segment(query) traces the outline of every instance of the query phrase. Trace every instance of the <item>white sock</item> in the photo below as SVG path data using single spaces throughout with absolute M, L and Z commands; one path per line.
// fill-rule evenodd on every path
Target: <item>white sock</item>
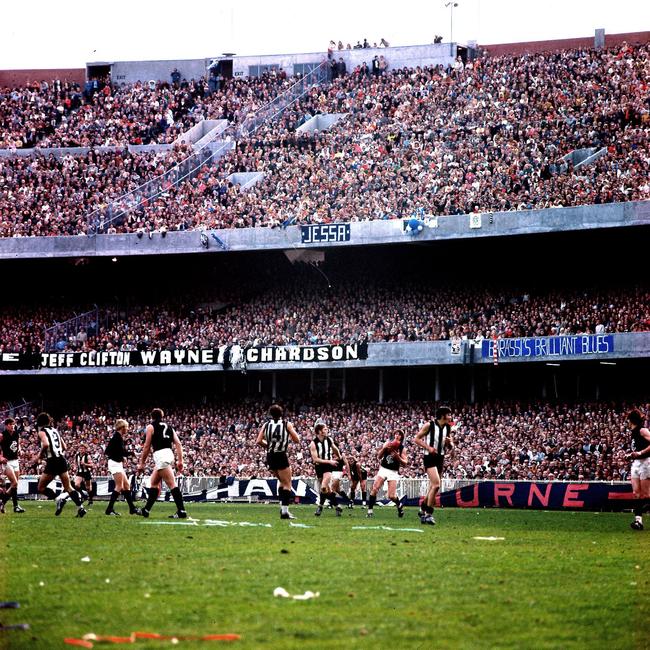
M 282 505 L 281 508 L 281 514 L 288 514 L 288 506 L 284 505 Z
M 58 502 L 63 501 L 67 501 L 65 500 L 69 499 L 69 493 L 67 492 L 62 492 L 57 498 L 56 496 L 56 501 Z
M 643 519 L 641 515 L 636 515 L 635 517 L 635 521 L 641 523 L 642 523 Z

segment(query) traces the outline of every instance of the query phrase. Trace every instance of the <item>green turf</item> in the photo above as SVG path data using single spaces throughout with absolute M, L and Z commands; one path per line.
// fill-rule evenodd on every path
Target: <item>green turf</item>
M 438 526 L 423 529 L 413 508 L 399 521 L 393 508 L 376 508 L 373 521 L 359 507 L 337 519 L 329 509 L 317 520 L 310 506 L 293 507 L 298 522 L 314 528 L 294 528 L 278 518 L 278 506 L 189 504 L 190 515 L 200 520 L 196 525 L 156 525 L 135 517 L 107 518 L 100 503 L 83 520 L 75 519 L 71 503 L 59 518 L 54 518 L 52 502 L 26 502 L 26 514 L 0 516 L 2 555 L 1 599 L 21 601 L 21 609 L 0 611 L 2 624 L 30 622 L 31 632 L 0 633 L 0 645 L 10 648 L 58 648 L 64 637 L 87 633 L 125 635 L 135 630 L 182 634 L 231 632 L 241 634 L 243 640 L 226 645 L 239 648 L 631 648 L 650 648 L 650 581 L 647 562 L 650 555 L 650 531 L 635 533 L 629 529 L 630 514 L 562 513 L 558 512 L 450 509 L 437 512 Z M 302 602 L 272 597 L 278 585 L 293 593 L 320 591 L 320 598 Z M 270 523 L 272 527 L 204 526 L 205 519 Z M 149 521 L 169 521 L 170 504 L 157 504 Z M 352 530 L 352 526 L 384 526 L 424 531 Z M 170 648 L 168 643 L 146 642 L 118 648 Z M 223 643 L 187 643 L 177 647 L 221 647 Z M 504 541 L 476 541 L 473 536 L 501 536 Z

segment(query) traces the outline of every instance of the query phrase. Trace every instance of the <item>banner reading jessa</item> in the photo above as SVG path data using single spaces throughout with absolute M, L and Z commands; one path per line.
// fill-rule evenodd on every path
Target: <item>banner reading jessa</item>
M 123 351 L 51 352 L 36 354 L 14 353 L 1 353 L 0 358 L 0 370 L 72 368 L 92 368 L 156 366 L 220 365 L 226 368 L 247 364 L 295 362 L 302 363 L 326 363 L 330 362 L 364 360 L 369 356 L 367 342 L 338 345 L 290 346 L 257 346 L 253 347 L 227 346 L 211 349 L 195 349 Z

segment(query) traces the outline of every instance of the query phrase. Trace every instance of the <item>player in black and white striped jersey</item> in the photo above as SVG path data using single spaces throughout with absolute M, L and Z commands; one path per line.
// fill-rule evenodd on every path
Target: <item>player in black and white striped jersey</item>
M 77 517 L 84 517 L 86 512 L 81 503 L 81 496 L 71 485 L 68 472 L 68 464 L 64 455 L 66 446 L 58 431 L 52 425 L 52 419 L 48 413 L 40 413 L 36 421 L 41 450 L 39 454 L 32 460 L 33 464 L 37 463 L 40 457 L 46 459 L 45 467 L 39 479 L 38 492 L 54 499 L 54 492 L 46 486 L 59 475 L 64 490 L 78 507 Z M 57 517 L 60 513 L 57 507 Z
M 326 424 L 319 420 L 315 425 L 314 430 L 316 435 L 309 446 L 311 457 L 315 467 L 316 475 L 320 483 L 320 501 L 314 516 L 321 516 L 324 503 L 328 499 L 336 511 L 336 516 L 341 516 L 342 510 L 338 503 L 337 495 L 332 491 L 331 480 L 332 482 L 332 472 L 337 468 L 341 454 L 337 446 L 334 444 L 329 436 L 329 430 Z
M 423 513 L 420 518 L 422 524 L 435 525 L 433 514 L 436 495 L 440 489 L 445 453 L 453 449 L 454 444 L 451 434 L 452 421 L 451 410 L 448 406 L 440 406 L 435 412 L 435 419 L 423 425 L 415 437 L 415 443 L 424 449 L 424 466 L 429 478 L 430 485 L 425 501 L 422 506 Z
M 266 461 L 269 468 L 278 480 L 278 494 L 281 504 L 281 519 L 295 519 L 288 509 L 292 494 L 292 488 L 291 483 L 292 475 L 287 453 L 290 440 L 295 443 L 300 443 L 300 439 L 292 423 L 287 421 L 283 417 L 283 408 L 277 404 L 273 404 L 269 410 L 270 418 L 260 429 L 255 443 L 267 450 Z

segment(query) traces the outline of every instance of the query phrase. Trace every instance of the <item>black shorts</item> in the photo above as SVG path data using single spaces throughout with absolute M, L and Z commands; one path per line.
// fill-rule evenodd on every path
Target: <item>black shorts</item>
M 317 464 L 315 468 L 316 475 L 318 479 L 322 479 L 325 474 L 334 471 L 338 471 L 331 465 Z
M 44 473 L 53 476 L 59 476 L 64 473 L 68 472 L 68 463 L 64 457 L 60 456 L 61 457 L 56 457 L 48 458 L 46 462 Z
M 277 471 L 289 468 L 289 464 L 288 457 L 286 452 L 269 452 L 266 457 L 266 461 L 269 469 Z
M 358 482 L 367 480 L 368 476 L 368 472 L 365 469 L 360 472 L 360 477 L 358 473 L 356 474 L 351 478 L 351 482 Z
M 91 473 L 88 471 L 78 471 L 75 476 L 81 478 L 85 481 L 93 482 L 92 481 Z
M 444 456 L 440 454 L 428 454 L 424 456 L 424 466 L 426 468 L 436 467 L 440 476 L 442 475 L 444 460 Z

